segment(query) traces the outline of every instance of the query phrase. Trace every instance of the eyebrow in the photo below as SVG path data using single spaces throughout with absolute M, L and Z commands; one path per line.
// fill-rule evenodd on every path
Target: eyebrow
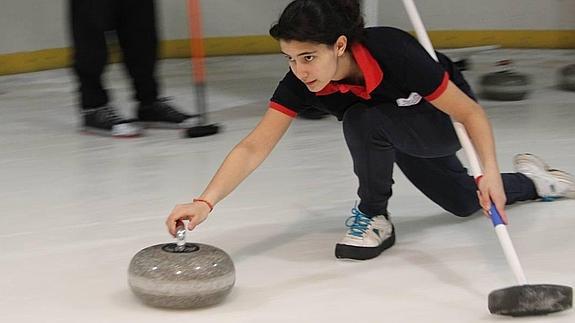
M 318 51 L 310 51 L 308 52 L 303 52 L 297 55 L 296 56 L 296 57 L 309 55 L 314 54 Z M 282 51 L 283 54 L 289 57 L 290 55 Z

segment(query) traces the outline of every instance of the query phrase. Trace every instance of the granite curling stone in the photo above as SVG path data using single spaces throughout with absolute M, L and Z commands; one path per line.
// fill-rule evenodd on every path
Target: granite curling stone
M 508 70 L 486 74 L 482 77 L 480 83 L 482 96 L 486 99 L 501 101 L 519 101 L 525 99 L 530 92 L 530 80 L 527 75 Z
M 569 91 L 575 91 L 575 64 L 571 64 L 564 67 L 559 70 L 558 75 L 559 81 L 558 79 L 559 87 L 562 89 Z
M 235 270 L 233 262 L 229 255 L 220 249 L 206 244 L 194 243 L 186 243 L 180 237 L 177 243 L 155 245 L 139 251 L 131 260 L 128 271 L 128 283 L 133 293 L 146 304 L 155 307 L 178 309 L 190 309 L 210 306 L 221 302 L 230 292 L 235 282 Z M 182 231 L 178 229 L 178 237 L 182 236 Z
M 531 91 L 531 78 L 527 75 L 508 68 L 507 69 L 494 72 L 483 75 L 480 80 L 481 94 L 483 98 L 491 100 L 504 101 L 517 101 L 525 99 Z M 509 65 L 511 61 L 504 61 L 497 64 L 500 66 Z

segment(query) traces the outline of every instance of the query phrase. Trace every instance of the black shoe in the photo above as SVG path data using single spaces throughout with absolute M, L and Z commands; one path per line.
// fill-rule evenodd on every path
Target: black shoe
M 117 114 L 114 108 L 109 106 L 105 106 L 96 108 L 83 110 L 83 119 L 82 130 L 88 133 L 116 137 L 136 137 L 142 135 L 142 129 L 131 121 L 124 118 Z
M 145 127 L 154 128 L 174 129 L 187 128 L 195 126 L 194 118 L 198 115 L 189 115 L 179 111 L 171 105 L 167 103 L 168 99 L 161 99 L 150 104 L 139 104 L 137 114 L 139 123 Z

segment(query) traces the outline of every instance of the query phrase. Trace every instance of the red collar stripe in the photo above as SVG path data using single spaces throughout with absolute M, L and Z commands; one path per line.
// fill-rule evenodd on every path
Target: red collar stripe
M 351 92 L 357 96 L 367 100 L 371 98 L 370 93 L 377 88 L 378 85 L 382 82 L 384 74 L 380 67 L 378 62 L 372 56 L 367 48 L 361 44 L 357 43 L 352 45 L 351 52 L 359 67 L 363 75 L 365 82 L 365 86 L 345 84 L 343 83 L 331 82 L 323 89 L 316 93 L 316 95 L 328 95 L 339 92 L 344 93 Z

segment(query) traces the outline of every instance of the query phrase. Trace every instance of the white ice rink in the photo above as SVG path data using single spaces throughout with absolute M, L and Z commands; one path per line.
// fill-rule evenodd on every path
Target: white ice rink
M 575 322 L 573 310 L 544 317 L 520 319 L 492 316 L 487 309 L 487 296 L 491 291 L 515 284 L 489 220 L 479 214 L 463 220 L 443 211 L 419 193 L 398 170 L 390 209 L 397 232 L 397 244 L 378 258 L 363 262 L 344 262 L 334 259 L 334 245 L 345 233 L 344 223 L 356 199 L 356 182 L 341 131 L 341 124 L 331 118 L 318 121 L 297 120 L 267 161 L 213 212 L 210 218 L 189 235 L 189 240 L 215 245 L 229 252 L 236 265 L 236 286 L 223 304 L 202 310 L 174 311 L 145 307 L 131 293 L 127 284 L 127 268 L 132 256 L 143 247 L 173 241 L 164 229 L 164 219 L 175 204 L 189 201 L 201 192 L 228 151 L 258 122 L 278 81 L 288 69 L 284 58 L 279 55 L 208 58 L 208 96 L 211 120 L 225 127 L 217 136 L 184 140 L 176 130 L 149 130 L 144 138 L 116 139 L 79 134 L 72 72 L 61 70 L 0 77 L 0 323 L 49 322 L 86 323 L 252 322 L 387 322 Z M 575 62 L 575 50 L 498 50 L 474 56 L 472 70 L 465 73 L 473 85 L 498 59 L 513 58 L 517 69 L 533 76 L 534 91 L 528 100 L 516 102 L 481 101 L 493 123 L 501 171 L 511 171 L 511 159 L 516 152 L 533 152 L 543 157 L 554 167 L 575 172 L 575 93 L 555 89 L 556 69 Z M 508 228 L 530 282 L 575 285 L 575 201 L 569 200 L 524 203 L 508 208 L 511 224 Z M 194 113 L 194 96 L 187 59 L 161 62 L 161 77 L 165 94 L 174 97 L 176 105 Z M 107 76 L 116 105 L 128 116 L 133 115 L 130 90 L 120 65 L 109 68 Z

